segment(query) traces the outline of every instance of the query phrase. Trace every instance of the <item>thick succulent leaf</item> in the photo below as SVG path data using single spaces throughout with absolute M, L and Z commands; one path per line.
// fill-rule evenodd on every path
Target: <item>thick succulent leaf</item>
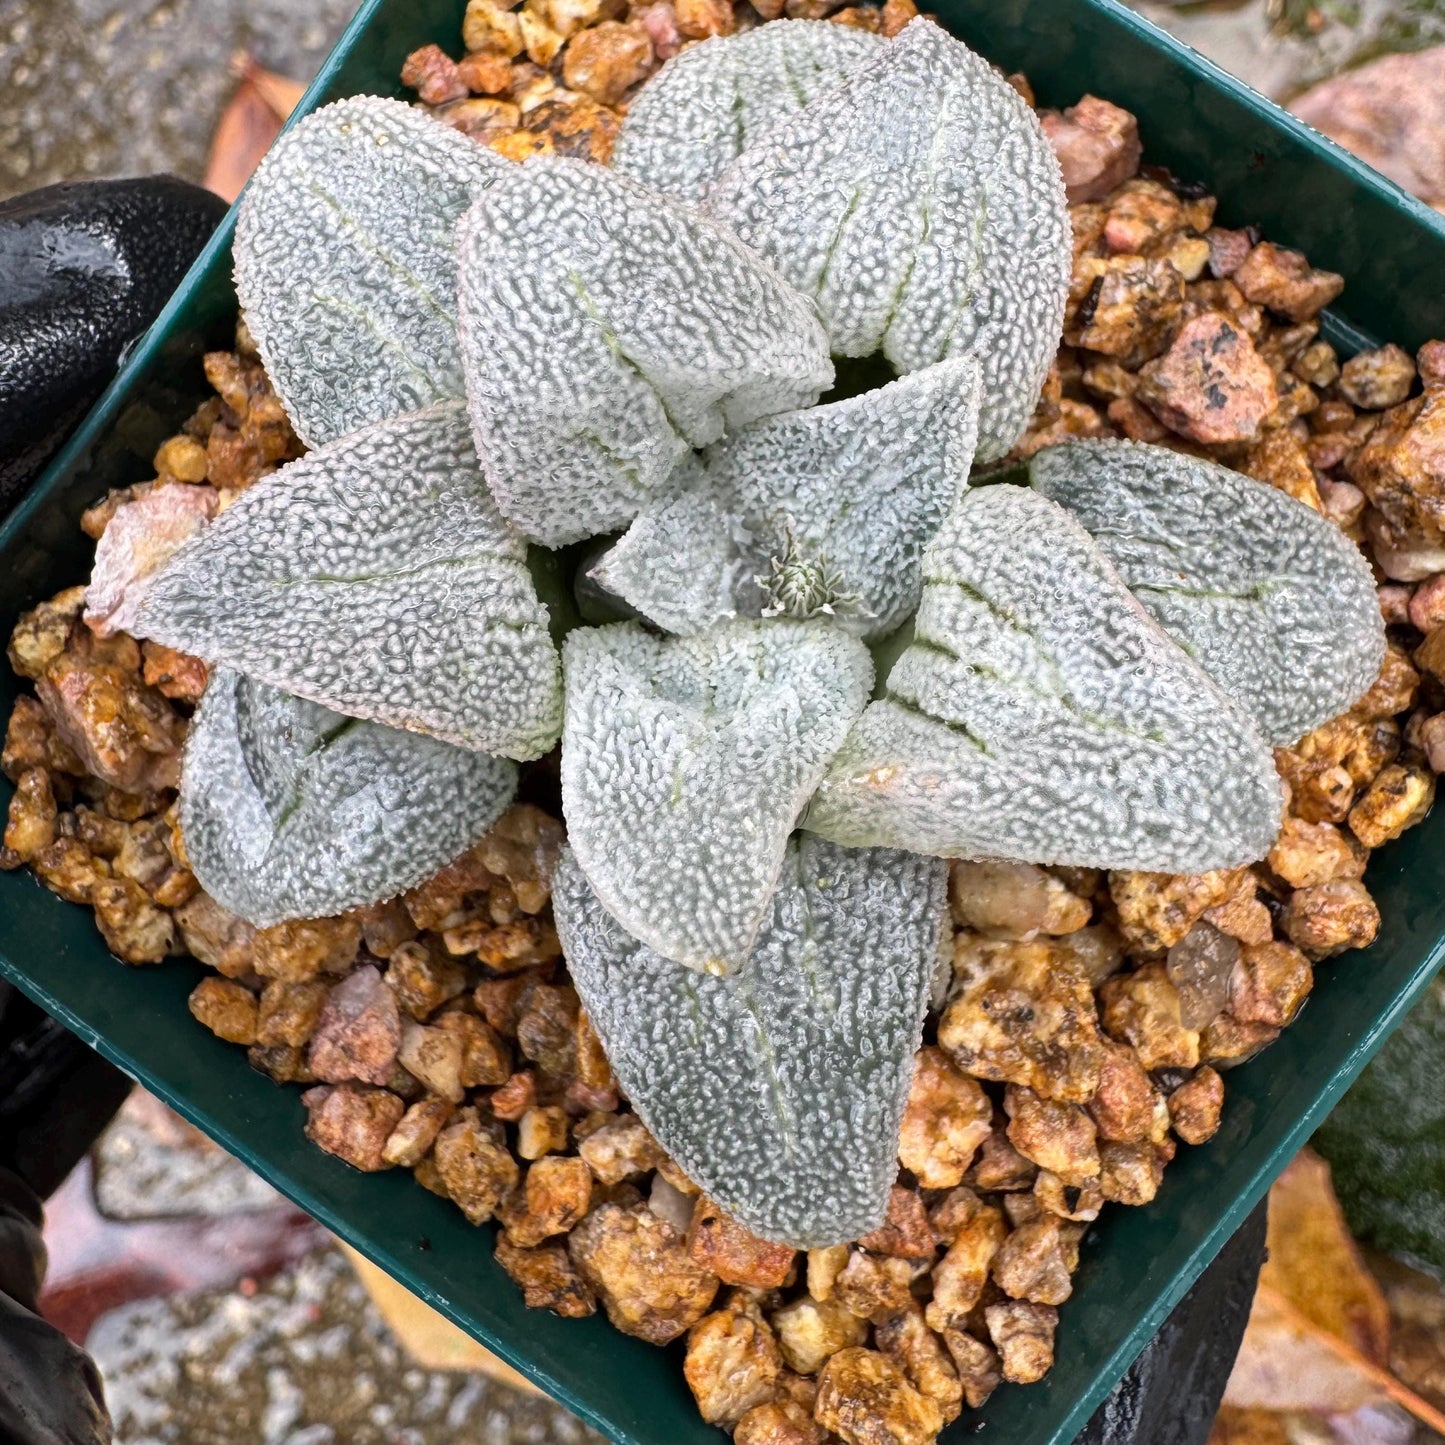
M 456 338 L 455 223 L 477 195 L 513 164 L 415 107 L 374 96 L 336 101 L 302 120 L 276 141 L 244 193 L 233 246 L 238 297 L 270 377 L 301 439 L 315 447 L 390 416 L 417 410 L 463 392 Z
M 659 191 L 691 203 L 701 202 L 711 184 L 741 152 L 771 135 L 815 98 L 834 88 L 862 64 L 877 57 L 887 44 L 879 35 L 843 26 L 806 20 L 782 20 L 729 36 L 711 38 L 672 57 L 629 106 L 612 158 L 613 168 Z
M 978 424 L 978 366 L 973 358 L 960 356 L 848 400 L 763 419 L 708 449 L 700 475 L 689 491 L 644 513 L 592 571 L 596 580 L 660 626 L 688 635 L 732 616 L 762 616 L 765 609 L 799 617 L 830 610 L 846 630 L 865 637 L 885 636 L 916 608 L 921 590 L 921 553 L 967 485 Z
M 557 740 L 561 721 L 561 665 L 519 541 L 498 514 L 477 465 L 463 404 L 454 401 L 370 427 L 313 452 L 249 489 L 149 581 L 139 607 L 138 633 L 221 665 L 229 666 L 349 715 L 421 732 L 470 748 L 522 760 L 542 755 Z
M 785 278 L 817 302 L 835 353 L 858 357 L 880 349 L 899 371 L 907 372 L 974 349 L 984 370 L 978 456 L 989 461 L 1009 450 L 1029 418 L 1058 344 L 1071 265 L 1071 233 L 1060 169 L 1039 122 L 1016 91 L 982 59 L 930 21 L 916 18 L 880 55 L 731 165 L 710 191 L 706 209 L 774 263 Z
M 551 547 L 618 529 L 668 489 L 673 472 L 690 452 L 761 416 L 812 404 L 834 378 L 825 335 L 810 305 L 725 229 L 604 168 L 560 158 L 543 158 L 509 172 L 468 212 L 459 229 L 462 354 L 478 450 L 501 511 L 527 536 Z
M 1056 504 L 1028 489 L 997 484 L 968 492 L 924 557 L 924 596 L 915 621 L 915 640 L 892 667 L 884 699 L 871 704 L 830 767 L 803 825 L 850 846 L 881 844 L 948 856 L 1008 858 L 1040 863 L 1192 873 L 1251 862 L 1268 852 L 1280 822 L 1282 798 L 1270 751 L 1251 719 L 1149 618 L 1085 530 Z
M 1072 512 L 1104 550 L 1136 597 L 1220 686 L 1253 714 L 1269 742 L 1284 746 L 1349 708 L 1376 680 L 1387 644 L 1372 571 L 1357 547 L 1320 514 L 1278 490 L 1216 464 L 1155 446 L 1106 441 L 1071 443 L 1041 451 L 1029 463 L 1032 486 Z
M 516 793 L 517 764 L 341 714 L 223 668 L 214 673 L 188 735 L 180 791 L 180 821 L 190 865 L 205 890 L 219 903 L 260 928 L 288 919 L 329 916 L 394 896 L 434 874 L 485 834 Z
M 892 851 L 841 849 L 802 834 L 789 842 L 778 889 L 752 955 L 739 975 L 709 978 L 669 961 L 631 937 L 607 914 L 571 853 L 565 853 L 554 878 L 554 906 L 569 970 L 621 1085 L 638 1114 L 684 1172 L 746 1227 L 766 1238 L 809 1249 L 855 1239 L 881 1224 L 896 1171 L 898 1133 L 946 918 L 946 866 L 940 861 Z
M 651 507 L 636 518 L 625 535 L 599 558 L 588 574 L 590 581 L 664 630 L 688 637 L 715 625 L 742 616 L 760 617 L 765 600 L 757 579 L 759 569 L 749 537 L 726 503 L 709 489 L 699 466 L 687 491 L 675 499 Z
M 731 623 L 695 639 L 662 638 L 631 622 L 571 632 L 565 644 L 566 706 L 561 769 L 564 812 L 572 847 L 606 908 L 628 931 L 668 959 L 715 974 L 735 971 L 746 959 L 776 884 L 788 835 L 829 760 L 860 713 L 871 688 L 872 664 L 863 645 L 824 623 Z

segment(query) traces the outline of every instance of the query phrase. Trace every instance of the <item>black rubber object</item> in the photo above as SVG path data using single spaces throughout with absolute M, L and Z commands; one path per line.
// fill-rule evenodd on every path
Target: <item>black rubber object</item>
M 1265 1251 L 1267 1205 L 1258 1206 L 1167 1319 L 1161 1329 L 1076 1438 L 1074 1445 L 1205 1445 L 1242 1340 Z
M 11 1168 L 43 1199 L 55 1191 L 114 1117 L 132 1088 L 132 1081 L 27 999 L 0 985 L 0 1136 L 0 1168 Z
M 169 175 L 130 180 L 64 183 L 0 202 L 0 515 L 7 513 L 110 380 L 126 347 L 152 322 L 226 211 L 225 203 L 209 192 Z

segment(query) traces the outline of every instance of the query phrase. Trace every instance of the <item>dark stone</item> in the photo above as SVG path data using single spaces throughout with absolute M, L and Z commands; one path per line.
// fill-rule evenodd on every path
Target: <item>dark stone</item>
M 119 358 L 159 312 L 224 214 L 225 203 L 207 191 L 171 176 L 55 185 L 0 203 L 0 514 L 9 510 L 115 373 Z

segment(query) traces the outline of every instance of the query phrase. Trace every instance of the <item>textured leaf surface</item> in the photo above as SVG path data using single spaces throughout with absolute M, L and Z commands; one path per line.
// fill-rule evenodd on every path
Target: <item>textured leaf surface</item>
M 478 469 L 463 405 L 455 401 L 371 427 L 311 453 L 248 490 L 150 581 L 140 607 L 139 633 L 268 682 L 346 714 L 426 733 L 465 747 L 519 759 L 541 756 L 557 739 L 561 720 L 561 666 L 519 542 L 499 515 Z
M 1277 489 L 1216 464 L 1154 446 L 1109 441 L 1072 443 L 1038 452 L 1029 464 L 1033 487 L 1073 513 L 1104 550 L 1136 597 L 1223 689 L 1253 713 L 1269 742 L 1284 746 L 1349 708 L 1375 681 L 1385 653 L 1385 635 L 1370 567 L 1357 547 L 1325 518 Z
M 473 199 L 512 164 L 414 106 L 375 97 L 357 97 L 320 108 L 276 141 L 244 194 L 233 246 L 238 297 L 266 367 L 299 436 L 311 446 L 320 445 L 374 422 L 463 394 L 456 338 L 456 223 Z
M 805 835 L 790 840 L 768 919 L 745 969 L 730 978 L 707 977 L 671 962 L 634 940 L 606 913 L 571 853 L 565 853 L 554 878 L 554 906 L 569 969 L 622 1088 L 644 1122 L 683 1171 L 751 1231 L 799 1247 L 820 1247 L 856 1238 L 881 1224 L 895 1174 L 898 1133 L 946 917 L 946 867 L 941 861 L 888 850 L 844 850 Z
M 915 609 L 921 591 L 921 553 L 967 485 L 977 428 L 978 368 L 973 358 L 961 356 L 848 400 L 764 419 L 709 448 L 693 489 L 644 513 L 593 571 L 598 581 L 660 626 L 688 635 L 732 616 L 757 616 L 783 600 L 786 581 L 777 562 L 835 578 L 837 622 L 850 632 L 867 637 L 886 635 Z
M 843 844 L 905 847 L 946 856 L 999 857 L 1040 863 L 1192 873 L 1242 864 L 1265 856 L 1276 835 L 1283 801 L 1270 750 L 1251 721 L 1136 603 L 1084 529 L 1053 502 L 1024 488 L 995 485 L 968 491 L 924 557 L 924 596 L 915 621 L 915 639 L 890 671 L 885 698 L 870 705 L 824 779 L 803 824 Z
M 701 217 L 600 166 L 547 157 L 509 171 L 466 216 L 459 231 L 462 354 L 478 450 L 500 508 L 523 534 L 550 547 L 618 529 L 667 489 L 670 476 L 688 453 L 763 415 L 812 404 L 833 379 L 826 338 L 810 306 L 733 236 Z
M 880 55 L 733 164 L 709 193 L 707 209 L 775 263 L 784 277 L 817 302 L 836 354 L 859 357 L 879 349 L 903 373 L 976 348 L 983 370 L 979 459 L 992 460 L 1012 447 L 1031 413 L 1060 337 L 1071 259 L 1071 233 L 1059 167 L 1040 125 L 1021 97 L 985 61 L 926 19 L 915 19 Z
M 700 465 L 696 466 L 682 495 L 649 508 L 635 519 L 624 536 L 601 556 L 588 575 L 593 582 L 664 630 L 683 636 L 695 635 L 716 624 L 743 616 L 759 617 L 765 600 L 757 579 L 760 570 L 752 540 L 725 502 L 712 492 Z
M 824 623 L 734 622 L 695 639 L 659 638 L 632 622 L 571 632 L 565 645 L 566 707 L 562 759 L 563 804 L 572 848 L 604 905 L 629 932 L 669 959 L 710 972 L 729 972 L 741 966 L 764 919 L 794 821 L 869 695 L 873 668 L 863 645 Z
M 228 670 L 219 670 L 212 679 L 188 735 L 180 794 L 180 818 L 189 862 L 205 890 L 219 903 L 260 928 L 286 919 L 328 916 L 391 897 L 423 881 L 464 851 L 490 828 L 513 798 L 519 772 L 513 763 L 337 713 Z
M 744 150 L 775 132 L 813 99 L 834 88 L 865 62 L 876 57 L 888 44 L 880 36 L 836 24 L 805 20 L 781 20 L 730 36 L 711 38 L 674 56 L 642 90 L 628 109 L 613 155 L 612 168 L 660 191 L 691 203 L 701 202 L 714 179 Z

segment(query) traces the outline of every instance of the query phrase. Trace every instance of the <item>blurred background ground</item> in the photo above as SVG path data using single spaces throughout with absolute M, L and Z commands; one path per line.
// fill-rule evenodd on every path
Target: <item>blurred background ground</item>
M 53 1258 L 46 1313 L 94 1353 L 105 1376 L 121 1445 L 588 1445 L 599 1439 L 560 1409 L 473 1371 L 433 1368 L 467 1349 L 422 1308 L 389 1301 L 385 1318 L 331 1237 L 156 1102 L 140 1093 L 52 1203 L 47 1234 Z M 0 199 L 52 181 L 168 170 L 233 195 L 347 20 L 354 0 L 0 0 Z M 1306 1155 L 1276 1191 L 1272 1264 L 1211 1445 L 1445 1445 L 1445 1292 L 1436 1276 L 1354 1245 L 1324 1167 Z M 1265 93 L 1284 102 L 1445 211 L 1445 0 L 1135 0 L 1137 8 Z M 1435 1139 L 1439 1104 L 1414 1120 L 1423 1076 L 1438 1096 L 1438 1042 L 1445 1037 L 1445 1001 L 1353 1106 L 1335 1117 L 1332 1154 L 1356 1231 L 1395 1246 L 1432 1238 L 1443 1260 L 1437 1216 L 1399 1218 L 1398 1198 L 1373 1188 L 1389 1150 L 1377 1119 L 1405 1119 Z
M 41 1311 L 93 1354 L 103 1374 L 119 1445 L 596 1445 L 600 1438 L 556 1406 L 470 1370 L 427 1367 L 462 1360 L 468 1344 L 418 1301 L 379 1295 L 402 1334 L 391 1328 L 335 1239 L 190 1126 L 138 1088 L 92 1153 L 49 1202 L 45 1234 L 52 1261 Z
M 1312 85 L 1387 54 L 1417 52 L 1445 42 L 1445 4 L 1440 0 L 1130 0 L 1134 7 L 1272 98 L 1288 101 Z
M 237 51 L 250 52 L 264 67 L 303 82 L 313 75 L 355 7 L 356 0 L 0 0 L 0 197 L 59 180 L 169 171 L 198 182 L 204 173 L 209 139 L 236 84 L 228 63 Z

